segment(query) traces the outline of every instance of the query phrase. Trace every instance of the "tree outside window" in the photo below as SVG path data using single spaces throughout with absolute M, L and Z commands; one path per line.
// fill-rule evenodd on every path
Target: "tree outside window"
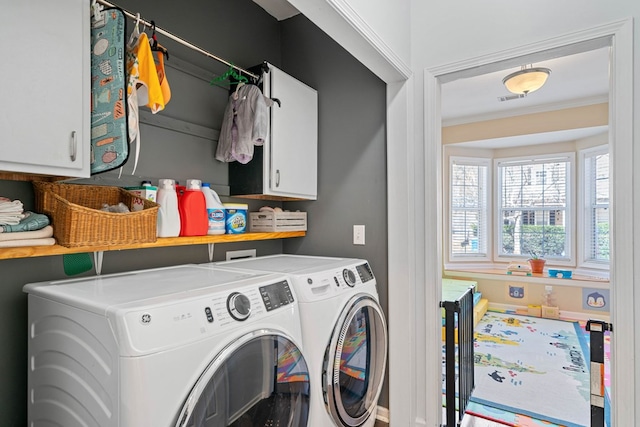
M 570 157 L 547 159 L 521 159 L 498 162 L 500 212 L 501 224 L 499 239 L 499 256 L 528 256 L 533 253 L 549 258 L 568 258 L 570 250 L 568 236 L 569 228 L 567 211 L 568 207 Z

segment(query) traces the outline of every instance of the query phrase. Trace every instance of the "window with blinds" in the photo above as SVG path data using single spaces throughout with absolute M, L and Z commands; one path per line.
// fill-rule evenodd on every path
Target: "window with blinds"
M 610 257 L 610 229 L 609 206 L 609 158 L 608 147 L 585 151 L 584 157 L 584 261 L 608 265 Z
M 486 258 L 488 254 L 488 223 L 489 207 L 487 202 L 488 198 L 488 181 L 489 161 L 485 159 L 461 158 L 451 158 L 450 167 L 450 222 L 449 226 L 450 236 L 450 259 Z
M 497 161 L 498 185 L 498 256 L 521 256 L 530 257 L 534 255 L 548 259 L 567 260 L 571 258 L 571 214 L 570 210 L 571 168 L 573 161 L 573 154 L 539 158 L 522 158 Z

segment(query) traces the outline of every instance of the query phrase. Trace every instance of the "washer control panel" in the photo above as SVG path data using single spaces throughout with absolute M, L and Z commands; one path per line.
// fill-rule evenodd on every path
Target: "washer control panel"
M 224 327 L 248 320 L 254 320 L 265 313 L 264 307 L 261 301 L 260 293 L 255 286 L 250 288 L 242 288 L 229 292 L 216 295 L 209 300 L 207 307 L 211 308 L 212 314 L 215 322 L 217 322 L 219 327 Z M 208 318 L 205 307 L 205 316 Z
M 246 320 L 250 316 L 251 312 L 251 302 L 247 296 L 239 292 L 233 292 L 228 296 L 227 301 L 227 309 L 229 313 L 235 320 L 242 321 Z
M 285 280 L 280 282 L 260 287 L 259 289 L 265 306 L 267 311 L 273 310 L 294 302 L 294 298 L 288 282 Z
M 133 282 L 141 281 L 130 300 L 114 304 L 105 313 L 118 342 L 121 356 L 136 356 L 158 352 L 232 331 L 263 327 L 274 322 L 282 323 L 288 327 L 295 324 L 298 314 L 296 290 L 290 285 L 290 281 L 286 275 L 273 273 L 250 274 L 233 270 L 211 270 L 206 268 L 183 269 L 169 276 L 163 269 L 161 273 L 168 276 L 165 282 L 159 279 L 163 288 L 147 290 L 144 280 L 137 278 Z M 118 282 L 119 289 L 125 287 Z M 162 274 L 157 273 L 154 279 Z M 186 282 L 184 287 L 180 281 Z

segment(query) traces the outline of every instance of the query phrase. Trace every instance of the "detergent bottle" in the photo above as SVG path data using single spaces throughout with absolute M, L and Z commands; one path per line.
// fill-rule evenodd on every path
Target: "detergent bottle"
M 207 215 L 208 217 L 208 230 L 207 234 L 214 235 L 225 234 L 226 229 L 225 226 L 225 209 L 216 192 L 211 188 L 209 183 L 202 183 L 202 191 L 205 195 Z
M 157 226 L 157 233 L 158 237 L 175 237 L 179 236 L 180 230 L 180 219 L 178 207 L 178 200 L 176 192 L 173 179 L 160 179 L 155 201 L 159 204 Z
M 179 208 L 181 228 L 180 229 L 180 236 L 202 236 L 207 235 L 208 229 L 208 220 L 207 216 L 205 195 L 201 190 L 201 180 L 189 179 L 186 184 L 186 188 L 180 197 L 178 202 Z

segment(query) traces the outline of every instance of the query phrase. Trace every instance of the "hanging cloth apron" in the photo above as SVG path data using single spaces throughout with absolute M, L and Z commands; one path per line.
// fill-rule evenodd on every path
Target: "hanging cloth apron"
M 127 124 L 126 75 L 124 66 L 125 48 L 126 20 L 123 10 L 116 8 L 108 8 L 93 16 L 91 24 L 91 116 L 90 171 L 91 175 L 115 169 L 123 165 L 128 160 Z

